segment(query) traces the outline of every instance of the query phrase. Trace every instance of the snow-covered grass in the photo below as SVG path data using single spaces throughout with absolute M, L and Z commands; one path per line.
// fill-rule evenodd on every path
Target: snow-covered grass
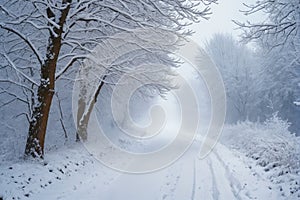
M 230 199 L 287 199 L 280 197 L 279 191 L 272 190 L 267 188 L 274 188 L 275 184 L 270 182 L 266 177 L 258 177 L 256 168 L 250 169 L 247 166 L 248 162 L 244 162 L 245 156 L 235 151 L 236 155 L 223 145 L 218 144 L 212 153 L 204 159 L 197 158 L 197 154 L 199 149 L 197 143 L 195 143 L 184 156 L 172 165 L 164 169 L 152 173 L 140 174 L 131 174 L 118 172 L 104 166 L 96 160 L 80 145 L 53 151 L 48 153 L 44 162 L 30 161 L 0 166 L 1 175 L 0 180 L 0 198 L 2 194 L 3 199 L 28 199 L 32 200 L 47 199 L 51 200 L 55 199 L 66 200 L 81 199 L 96 200 L 100 199 L 107 200 L 130 199 L 156 200 L 215 199 L 225 200 Z
M 267 175 L 271 182 L 274 182 L 278 187 L 276 188 L 281 191 L 282 195 L 291 198 L 300 198 L 300 138 L 289 132 L 289 123 L 281 119 L 276 115 L 275 115 L 264 123 L 241 122 L 236 125 L 228 125 L 225 129 L 221 139 L 221 142 L 231 149 L 237 150 L 253 160 L 248 167 L 252 168 L 258 166 L 262 168 L 263 176 Z
M 44 160 L 25 159 L 21 158 L 0 163 L 0 200 L 33 199 L 40 199 L 40 193 L 57 190 L 57 185 L 64 185 L 64 194 L 59 194 L 61 199 L 68 198 L 62 195 L 68 196 L 80 188 L 82 190 L 93 189 L 90 183 L 88 182 L 93 181 L 104 187 L 110 182 L 114 180 L 115 177 L 119 175 L 116 171 L 110 170 L 103 165 L 89 153 L 82 143 L 75 143 L 71 144 L 67 144 L 60 148 L 54 148 L 46 152 Z M 132 150 L 134 145 L 136 150 L 140 150 L 142 148 L 140 143 L 133 143 L 121 138 L 116 141 L 120 147 L 127 150 Z M 56 194 L 52 193 L 45 199 L 53 199 L 52 196 Z M 71 196 L 71 199 L 77 199 L 75 197 Z
M 102 199 L 107 200 L 122 199 L 163 199 L 167 200 L 190 199 L 300 199 L 300 193 L 299 183 L 300 177 L 300 139 L 288 131 L 288 123 L 275 116 L 263 124 L 247 122 L 225 126 L 221 140 L 224 145 L 218 144 L 213 151 L 204 160 L 196 159 L 201 141 L 196 140 L 187 153 L 175 163 L 167 168 L 156 172 L 142 175 L 124 174 L 106 167 L 95 159 L 81 144 L 66 145 L 59 149 L 53 149 L 47 152 L 44 161 L 23 160 L 0 163 L 0 199 L 78 199 Z M 123 149 L 140 151 L 143 145 L 139 143 L 133 143 L 123 138 L 115 140 Z
M 65 178 L 73 175 L 79 171 L 84 167 L 92 166 L 94 160 L 81 145 L 77 145 L 72 147 L 65 147 L 59 150 L 53 151 L 51 153 L 47 154 L 45 160 L 21 160 L 18 162 L 10 164 L 6 163 L 0 167 L 1 170 L 0 175 L 0 199 L 29 199 L 34 194 L 38 193 L 42 190 L 44 190 L 51 185 L 64 180 Z

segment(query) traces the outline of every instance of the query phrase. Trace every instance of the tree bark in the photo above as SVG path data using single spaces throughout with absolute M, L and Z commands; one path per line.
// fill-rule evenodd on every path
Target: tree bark
M 43 158 L 44 150 L 44 145 L 47 126 L 49 114 L 50 109 L 54 92 L 54 83 L 53 79 L 55 72 L 56 67 L 54 61 L 52 61 L 42 67 L 41 74 L 43 78 L 42 79 L 40 85 L 38 89 L 38 101 L 36 107 L 34 107 L 33 116 L 29 126 L 29 130 L 28 135 L 25 151 L 25 155 L 30 155 L 34 157 L 38 157 Z
M 53 28 L 55 35 L 50 31 L 49 43 L 47 50 L 46 59 L 44 63 L 41 67 L 41 79 L 40 84 L 38 88 L 37 99 L 33 111 L 33 115 L 29 127 L 28 136 L 25 149 L 25 156 L 29 156 L 43 158 L 44 152 L 44 146 L 47 127 L 48 119 L 54 93 L 55 85 L 55 75 L 58 57 L 61 49 L 62 36 L 63 30 L 63 26 L 70 9 L 71 0 L 62 0 L 62 4 L 69 4 L 65 9 L 61 11 L 61 15 L 59 19 L 59 28 Z M 49 19 L 56 17 L 49 7 L 46 12 Z
M 91 114 L 96 103 L 101 90 L 104 84 L 104 79 L 105 81 L 106 76 L 104 76 L 103 79 L 97 89 L 94 96 L 91 98 L 93 98 L 87 110 L 86 110 L 85 106 L 86 108 L 85 100 L 79 97 L 78 104 L 77 123 L 76 141 L 81 141 L 79 140 L 86 141 L 88 137 L 88 135 L 87 130 Z

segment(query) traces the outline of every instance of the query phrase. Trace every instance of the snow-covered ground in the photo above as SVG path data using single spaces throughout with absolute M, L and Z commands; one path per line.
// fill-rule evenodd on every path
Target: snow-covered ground
M 280 191 L 281 197 L 283 199 L 300 199 L 300 137 L 296 137 L 295 134 L 291 134 L 288 129 L 289 125 L 287 122 L 282 120 L 275 115 L 263 124 L 259 123 L 244 122 L 236 125 L 227 126 L 222 135 L 221 142 L 227 146 L 231 151 L 238 152 L 247 157 L 247 161 L 246 162 L 249 167 L 256 170 L 263 170 L 258 174 L 265 177 L 275 185 L 272 189 Z
M 0 165 L 0 196 L 4 199 L 87 199 L 104 200 L 137 199 L 149 200 L 160 199 L 168 200 L 205 199 L 300 199 L 299 181 L 300 179 L 299 168 L 292 169 L 286 162 L 284 167 L 279 164 L 268 170 L 260 164 L 261 158 L 255 159 L 249 155 L 250 150 L 246 153 L 247 147 L 242 152 L 237 146 L 242 145 L 246 146 L 236 132 L 242 132 L 246 135 L 248 130 L 242 130 L 246 125 L 225 127 L 221 141 L 227 146 L 218 143 L 214 150 L 204 159 L 199 159 L 198 154 L 200 141 L 196 140 L 184 156 L 172 165 L 164 169 L 151 173 L 135 175 L 118 172 L 104 166 L 90 155 L 81 144 L 51 152 L 46 155 L 45 162 L 30 161 Z M 262 129 L 256 129 L 252 134 L 254 139 Z M 280 170 L 285 170 L 289 167 L 291 171 L 280 173 Z M 261 141 L 261 144 L 270 145 L 270 142 Z M 253 146 L 259 154 L 261 148 Z M 253 142 L 247 137 L 242 137 L 248 139 L 250 146 Z M 293 163 L 298 162 L 299 158 L 295 157 Z M 236 138 L 235 143 L 231 142 Z M 236 133 L 236 137 L 231 136 Z

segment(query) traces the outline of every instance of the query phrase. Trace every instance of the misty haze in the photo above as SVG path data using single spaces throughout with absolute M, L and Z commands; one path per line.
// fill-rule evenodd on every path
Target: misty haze
M 118 0 L 0 0 L 0 200 L 16 199 L 51 200 L 83 199 L 92 200 L 245 200 L 249 199 L 268 200 L 295 200 L 300 198 L 300 0 L 247 0 L 136 0 L 132 1 Z

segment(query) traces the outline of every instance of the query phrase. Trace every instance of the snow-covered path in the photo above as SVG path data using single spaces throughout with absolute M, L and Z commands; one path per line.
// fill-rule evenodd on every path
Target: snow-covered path
M 126 199 L 135 200 L 155 200 L 175 200 L 224 199 L 278 199 L 279 195 L 272 187 L 271 183 L 260 176 L 254 170 L 249 168 L 243 161 L 244 157 L 235 154 L 219 143 L 211 154 L 201 161 L 197 156 L 198 150 L 194 144 L 190 149 L 182 158 L 172 165 L 162 170 L 152 173 L 136 175 L 116 172 L 103 166 L 97 162 L 87 166 L 74 175 L 65 178 L 65 179 L 50 186 L 46 189 L 32 195 L 30 199 L 39 199 L 47 197 L 51 197 L 50 199 L 70 199 L 122 200 Z

